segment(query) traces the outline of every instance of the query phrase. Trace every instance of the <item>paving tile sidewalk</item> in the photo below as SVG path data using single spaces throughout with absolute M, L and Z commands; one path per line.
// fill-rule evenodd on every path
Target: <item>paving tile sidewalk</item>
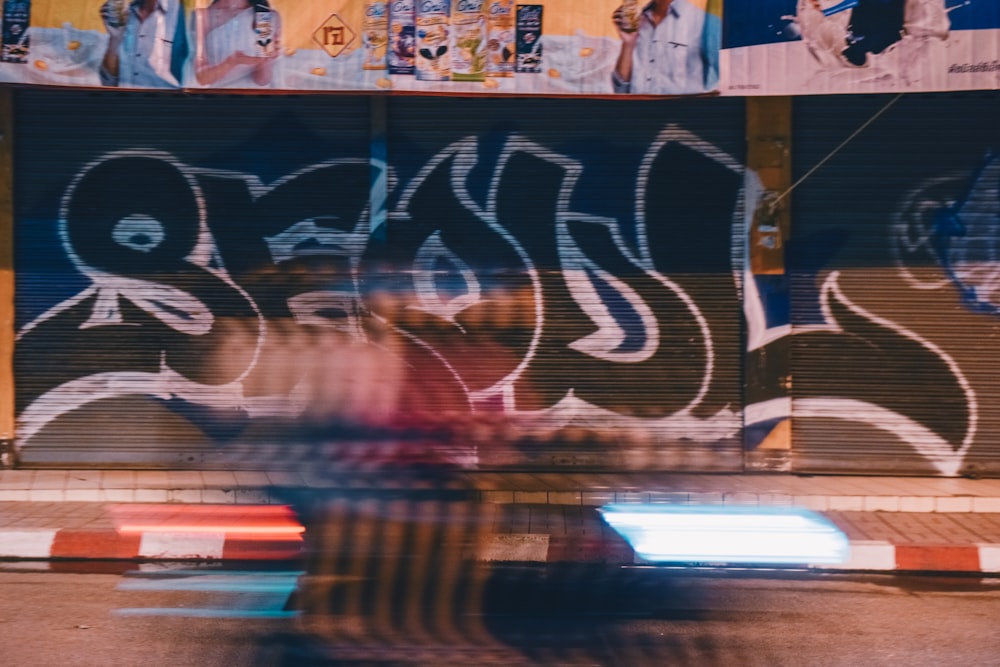
M 463 473 L 465 483 L 475 488 L 492 533 L 478 557 L 488 560 L 563 561 L 627 563 L 635 559 L 629 546 L 603 523 L 593 508 L 613 502 L 800 506 L 822 512 L 844 531 L 852 545 L 852 559 L 840 568 L 851 570 L 925 570 L 1000 572 L 1000 480 L 768 474 L 538 473 L 511 471 Z M 58 558 L 196 559 L 279 558 L 292 552 L 289 542 L 275 539 L 272 548 L 258 539 L 249 550 L 245 539 L 229 533 L 160 530 L 141 534 L 120 534 L 107 508 L 122 504 L 218 506 L 230 519 L 240 506 L 274 506 L 287 502 L 288 492 L 319 492 L 344 486 L 344 482 L 296 472 L 69 470 L 0 470 L 0 557 L 49 559 Z
M 117 531 L 113 503 L 64 502 L 0 502 L 0 558 L 51 560 L 60 559 L 217 560 L 294 558 L 298 546 L 283 538 L 253 541 L 251 550 L 240 533 L 188 533 L 183 529 L 124 534 Z M 967 512 L 939 513 L 830 511 L 825 513 L 849 538 L 852 554 L 850 562 L 824 569 L 852 571 L 934 571 L 1000 573 L 1000 513 Z M 578 505 L 492 503 L 480 507 L 488 535 L 477 556 L 486 561 L 580 562 L 625 564 L 636 562 L 631 548 L 601 520 L 593 507 Z M 219 506 L 229 525 L 240 526 L 238 505 Z M 148 506 L 161 516 L 163 508 L 181 509 L 177 504 L 156 504 Z M 142 505 L 132 504 L 133 511 L 142 512 Z
M 477 491 L 482 502 L 504 504 L 541 504 L 595 506 L 616 502 L 794 505 L 820 511 L 851 511 L 973 513 L 1000 513 L 1000 479 L 919 478 L 872 476 L 807 476 L 783 474 L 583 473 L 538 473 L 512 472 L 467 472 L 460 476 Z M 157 503 L 268 504 L 285 502 L 278 488 L 320 490 L 339 487 L 343 482 L 296 472 L 160 471 L 0 470 L 0 502 L 26 501 L 43 502 L 134 502 Z

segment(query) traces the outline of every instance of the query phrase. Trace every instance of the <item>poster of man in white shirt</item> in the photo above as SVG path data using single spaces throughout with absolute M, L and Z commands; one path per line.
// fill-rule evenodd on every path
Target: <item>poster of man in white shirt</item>
M 707 11 L 706 0 L 654 0 L 642 6 L 640 0 L 627 0 L 614 11 L 612 18 L 621 40 L 621 47 L 612 74 L 613 92 L 649 95 L 683 95 L 710 92 L 716 89 L 719 76 L 719 53 L 721 38 L 721 21 L 718 15 Z
M 188 54 L 185 25 L 185 11 L 181 0 L 107 0 L 100 6 L 100 16 L 108 37 L 106 51 L 100 64 L 99 75 L 102 85 L 145 88 L 178 88 L 182 86 L 182 69 Z

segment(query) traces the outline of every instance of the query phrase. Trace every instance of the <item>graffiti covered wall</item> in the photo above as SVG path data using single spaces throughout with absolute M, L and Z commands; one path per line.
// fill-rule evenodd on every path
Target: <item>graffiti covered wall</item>
M 363 98 L 264 100 L 202 99 L 75 97 L 40 91 L 19 97 L 16 168 L 18 448 L 26 465 L 247 465 L 296 456 L 302 443 L 332 445 L 340 458 L 435 457 L 458 465 L 741 470 L 746 450 L 764 446 L 790 427 L 787 470 L 943 475 L 1000 473 L 1000 398 L 996 274 L 1000 198 L 996 95 L 803 98 L 794 102 L 796 186 L 783 275 L 749 276 L 745 218 L 763 196 L 753 174 L 743 173 L 743 105 L 731 99 L 630 103 L 628 123 L 613 101 L 393 99 L 382 115 Z
M 793 237 L 788 247 L 791 328 L 780 333 L 791 340 L 793 439 L 793 466 L 800 470 L 855 470 L 923 474 L 995 474 L 1000 470 L 998 318 L 994 304 L 1000 198 L 997 157 L 1000 139 L 994 120 L 1000 107 L 995 93 L 962 96 L 934 96 L 804 99 L 795 101 L 796 124 L 814 130 L 797 138 L 795 160 L 799 174 L 821 163 L 821 167 L 795 191 Z M 880 110 L 883 115 L 839 151 L 836 146 Z
M 632 104 L 628 124 L 612 102 L 390 100 L 386 127 L 372 126 L 368 99 L 115 99 L 98 96 L 61 106 L 52 92 L 23 95 L 18 108 L 17 207 L 18 333 L 16 360 L 19 453 L 27 464 L 230 465 L 286 456 L 300 443 L 334 443 L 343 457 L 436 456 L 460 465 L 579 465 L 613 467 L 739 469 L 742 455 L 741 304 L 744 191 L 741 103 L 725 100 Z

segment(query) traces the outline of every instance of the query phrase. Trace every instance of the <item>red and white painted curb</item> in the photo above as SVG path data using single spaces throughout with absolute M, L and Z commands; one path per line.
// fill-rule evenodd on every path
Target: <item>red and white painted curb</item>
M 0 558 L 47 559 L 245 560 L 276 560 L 293 558 L 301 553 L 303 528 L 289 508 L 282 506 L 237 506 L 124 504 L 105 507 L 114 525 L 108 528 L 30 529 L 0 529 Z
M 161 528 L 130 533 L 117 530 L 0 530 L 0 558 L 15 560 L 81 559 L 98 560 L 285 560 L 302 555 L 302 536 L 252 534 L 245 532 L 225 532 L 172 530 Z M 827 571 L 928 571 L 978 573 L 1000 573 L 1000 545 L 896 545 L 886 542 L 858 541 L 851 543 L 851 558 L 845 563 L 809 566 Z M 542 534 L 512 534 L 487 535 L 478 549 L 477 559 L 484 562 L 520 562 L 636 564 L 637 560 L 628 545 L 621 541 L 605 539 L 578 539 Z
M 293 558 L 301 553 L 301 539 L 247 539 L 243 536 L 224 533 L 197 533 L 154 531 L 137 534 L 127 534 L 112 530 L 100 531 L 76 530 L 30 530 L 14 531 L 0 531 L 0 558 L 16 559 L 113 559 L 168 560 L 280 560 Z
M 832 565 L 815 566 L 824 569 L 874 571 L 923 571 L 1000 573 L 1000 544 L 975 544 L 965 545 L 943 544 L 896 544 L 878 541 L 855 541 L 850 543 L 851 553 L 848 562 Z
M 163 561 L 290 560 L 304 555 L 304 528 L 290 507 L 278 505 L 212 505 L 124 503 L 104 506 L 105 519 L 96 527 L 50 529 L 0 528 L 0 558 L 11 560 L 118 560 Z M 851 541 L 849 558 L 845 563 L 810 566 L 818 569 L 846 571 L 931 571 L 981 573 L 1000 573 L 1000 544 L 894 544 L 887 541 Z M 632 564 L 640 562 L 628 544 L 616 535 L 607 532 L 570 534 L 514 533 L 493 534 L 483 537 L 476 546 L 476 559 L 485 562 L 530 562 Z

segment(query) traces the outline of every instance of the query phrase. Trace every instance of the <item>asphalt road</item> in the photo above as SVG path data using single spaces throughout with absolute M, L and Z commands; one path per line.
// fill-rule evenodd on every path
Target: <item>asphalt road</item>
M 799 572 L 609 568 L 499 567 L 484 573 L 476 612 L 467 603 L 451 610 L 461 622 L 434 635 L 452 638 L 445 646 L 392 633 L 351 613 L 307 623 L 283 614 L 298 573 L 208 569 L 116 574 L 91 574 L 32 571 L 8 563 L 0 571 L 0 651 L 4 664 L 24 666 L 149 667 L 369 664 L 447 664 L 675 666 L 909 666 L 956 664 L 966 667 L 1000 665 L 1000 579 L 929 576 L 852 576 Z M 432 617 L 446 617 L 425 599 L 421 627 Z M 400 617 L 391 622 L 405 629 L 405 608 L 392 603 Z M 377 602 L 357 608 L 378 616 Z M 458 588 L 454 601 L 476 587 Z M 313 631 L 311 642 L 301 632 L 306 626 Z

